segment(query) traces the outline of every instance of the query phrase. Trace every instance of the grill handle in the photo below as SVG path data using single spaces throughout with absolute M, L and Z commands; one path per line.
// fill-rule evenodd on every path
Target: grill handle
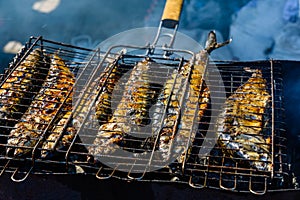
M 150 44 L 150 49 L 149 53 L 152 54 L 154 53 L 156 45 L 158 44 L 158 42 L 162 36 L 166 36 L 170 38 L 170 40 L 168 44 L 164 44 L 163 46 L 169 48 L 173 48 L 173 45 L 178 27 L 180 15 L 181 15 L 182 8 L 184 0 L 166 0 L 166 2 L 162 16 L 158 30 L 155 38 L 152 44 L 151 46 Z M 165 55 L 171 54 L 173 53 L 168 52 L 167 51 Z M 168 31 L 164 30 L 164 29 L 168 29 L 174 32 L 172 32 Z
M 167 0 L 164 9 L 163 14 L 161 19 L 162 23 L 162 26 L 166 28 L 175 28 L 177 24 L 178 25 L 182 9 L 183 3 L 184 0 Z

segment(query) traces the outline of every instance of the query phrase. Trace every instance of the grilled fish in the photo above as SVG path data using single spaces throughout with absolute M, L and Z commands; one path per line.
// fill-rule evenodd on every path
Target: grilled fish
M 198 61 L 192 68 L 191 76 L 186 103 L 184 107 L 180 123 L 180 127 L 177 134 L 175 152 L 185 152 L 181 156 L 177 158 L 178 162 L 180 163 L 184 162 L 184 158 L 187 151 L 186 147 L 190 147 L 196 134 L 199 124 L 199 123 L 208 107 L 209 102 L 210 98 L 210 93 L 208 88 L 205 82 L 202 77 L 206 63 L 202 59 L 199 65 Z M 188 146 L 186 144 L 189 142 Z M 191 138 L 191 141 L 188 139 Z
M 184 92 L 184 88 L 187 84 L 188 76 L 188 67 L 184 67 L 178 72 L 176 69 L 171 76 L 171 78 L 166 81 L 165 86 L 163 90 L 163 97 L 158 101 L 164 105 L 156 108 L 167 107 L 166 115 L 163 121 L 162 127 L 159 133 L 159 151 L 161 155 L 164 160 L 170 159 L 171 150 L 170 150 L 173 138 L 174 138 L 178 128 L 178 124 L 181 113 L 181 107 L 183 100 Z M 160 113 L 159 109 L 155 112 Z M 189 64 L 186 65 L 189 66 Z
M 177 161 L 180 163 L 184 162 L 184 158 L 187 151 L 193 141 L 189 141 L 189 138 L 193 139 L 195 137 L 199 122 L 204 114 L 205 110 L 207 109 L 210 97 L 210 93 L 203 77 L 209 58 L 209 54 L 214 50 L 230 43 L 231 39 L 222 43 L 217 43 L 215 32 L 211 31 L 208 36 L 205 49 L 196 54 L 196 59 L 194 64 L 186 63 L 182 68 L 177 79 L 181 85 L 180 79 L 187 79 L 190 74 L 184 107 L 180 108 L 180 98 L 184 94 L 180 93 L 183 89 L 178 90 L 176 86 L 171 97 L 171 106 L 168 110 L 168 117 L 166 118 L 164 126 L 161 133 L 161 139 L 160 150 L 178 155 L 178 153 L 183 152 L 181 156 L 177 157 Z M 176 130 L 178 129 L 175 139 L 175 146 L 174 144 L 171 151 L 170 146 Z M 167 91 L 165 95 L 169 96 L 171 89 L 166 87 Z M 181 118 L 177 128 L 176 125 L 179 115 Z M 174 95 L 178 93 L 178 98 Z M 164 158 L 168 157 L 166 153 Z
M 126 71 L 126 69 L 122 68 L 118 63 L 114 62 L 108 66 L 100 76 L 100 79 L 99 88 L 103 88 L 100 95 L 97 100 L 96 103 L 96 115 L 99 121 L 100 125 L 110 120 L 112 116 L 111 103 L 112 98 L 112 94 L 114 90 L 116 84 L 122 76 Z M 111 69 L 111 74 L 110 72 Z
M 89 106 L 95 97 L 97 89 L 96 85 L 100 82 L 98 77 L 94 82 L 93 81 L 89 87 L 84 91 L 83 96 L 80 100 L 78 107 L 74 108 L 75 109 L 72 113 L 72 107 L 65 108 L 66 113 L 60 121 L 55 125 L 51 131 L 51 133 L 43 143 L 42 147 L 41 158 L 45 158 L 53 156 L 57 150 L 66 149 L 74 139 L 76 134 L 83 123 L 83 119 L 88 112 Z M 91 121 L 95 121 L 94 117 Z
M 270 171 L 272 169 L 270 148 L 271 138 L 266 134 L 265 130 L 268 120 L 266 116 L 266 112 L 268 108 L 271 97 L 267 90 L 266 80 L 263 78 L 261 70 L 251 70 L 252 75 L 246 83 L 242 85 L 226 100 L 223 113 L 221 113 L 217 123 L 218 127 L 218 143 L 221 147 L 225 155 L 235 158 L 240 158 L 241 161 L 248 162 L 253 167 L 259 170 L 266 170 Z
M 72 112 L 68 111 L 58 123 L 53 128 L 50 133 L 52 133 L 47 137 L 46 141 L 44 141 L 42 146 L 41 157 L 44 158 L 48 157 L 49 155 L 53 155 L 53 149 L 60 150 L 63 148 L 68 146 L 74 137 L 76 130 L 72 123 L 69 122 L 69 117 L 71 117 Z M 62 139 L 60 139 L 61 134 L 62 135 Z
M 147 73 L 149 69 L 150 61 L 146 59 L 146 60 L 137 63 L 131 72 L 127 82 L 125 86 L 125 90 L 121 100 L 114 112 L 111 119 L 106 123 L 100 126 L 98 134 L 94 142 L 92 147 L 90 147 L 90 152 L 95 155 L 100 154 L 116 151 L 113 149 L 109 148 L 109 144 L 117 144 L 124 143 L 124 138 L 130 137 L 128 133 L 132 130 L 132 124 L 135 125 L 141 126 L 145 125 L 149 123 L 149 115 L 148 110 L 151 105 L 151 103 L 157 94 L 151 87 L 149 83 Z
M 8 140 L 8 145 L 12 146 L 7 149 L 7 154 L 9 154 L 13 151 L 14 156 L 21 156 L 31 152 L 32 149 L 37 143 L 40 138 L 43 137 L 44 132 L 47 127 L 51 129 L 52 121 L 55 116 L 55 120 L 59 120 L 63 115 L 63 111 L 69 109 L 62 106 L 61 110 L 59 109 L 61 105 L 65 99 L 67 94 L 71 91 L 75 80 L 73 75 L 65 64 L 63 60 L 56 54 L 54 54 L 51 60 L 50 69 L 45 82 L 37 95 L 32 102 L 30 107 L 21 118 L 20 122 L 15 125 L 13 130 L 10 132 L 10 136 Z M 64 105 L 72 105 L 71 99 L 72 97 L 72 92 L 66 100 Z
M 151 107 L 155 100 L 157 95 L 157 91 L 154 90 L 158 88 L 153 88 L 151 84 L 150 85 L 149 75 L 150 63 L 151 63 L 149 59 L 145 59 L 145 60 L 137 63 L 132 72 L 131 76 L 129 80 L 130 81 L 128 89 L 128 94 L 131 98 L 129 102 L 129 106 L 131 118 L 131 122 L 137 125 L 146 125 L 150 123 L 149 110 L 150 106 Z
M 15 122 L 23 115 L 31 101 L 40 88 L 47 74 L 49 68 L 41 50 L 40 49 L 36 49 L 31 52 L 9 76 L 2 84 L 0 90 L 0 113 L 1 125 L 8 126 L 14 126 Z

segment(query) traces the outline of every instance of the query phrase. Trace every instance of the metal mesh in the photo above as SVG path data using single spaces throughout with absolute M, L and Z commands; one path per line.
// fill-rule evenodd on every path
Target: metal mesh
M 149 110 L 150 123 L 144 127 L 130 126 L 132 133 L 122 137 L 122 141 L 117 143 L 123 151 L 131 152 L 132 158 L 116 153 L 104 153 L 99 158 L 89 151 L 94 145 L 95 135 L 99 129 L 99 125 L 107 123 L 106 119 L 96 119 L 94 115 L 97 99 L 117 74 L 118 80 L 114 85 L 111 107 L 113 113 L 123 98 L 129 76 L 137 62 L 141 62 L 146 59 L 145 53 L 148 49 L 139 49 L 130 54 L 124 54 L 120 52 L 103 52 L 99 50 L 92 50 L 46 40 L 40 37 L 30 39 L 23 50 L 17 55 L 2 77 L 2 81 L 24 60 L 29 53 L 38 47 L 47 54 L 57 53 L 65 62 L 74 74 L 77 80 L 73 88 L 74 92 L 72 115 L 68 118 L 69 122 L 80 117 L 80 125 L 76 127 L 77 132 L 66 148 L 58 149 L 52 148 L 55 153 L 52 157 L 43 158 L 39 156 L 43 150 L 39 142 L 32 148 L 32 153 L 23 157 L 6 156 L 8 132 L 13 129 L 13 122 L 1 126 L 2 133 L 0 165 L 2 173 L 7 172 L 12 173 L 12 179 L 16 181 L 25 180 L 29 173 L 42 174 L 75 174 L 80 173 L 93 174 L 100 179 L 106 179 L 112 177 L 127 180 L 170 182 L 184 183 L 196 188 L 208 187 L 225 189 L 232 191 L 252 192 L 256 194 L 263 194 L 267 191 L 292 188 L 291 184 L 286 152 L 287 152 L 284 117 L 281 61 L 237 62 L 229 62 L 221 61 L 211 62 L 207 67 L 208 78 L 207 83 L 211 92 L 220 88 L 220 81 L 216 73 L 220 73 L 225 88 L 222 95 L 227 98 L 231 95 L 250 78 L 252 74 L 244 69 L 261 70 L 267 86 L 267 91 L 271 96 L 270 105 L 263 117 L 269 120 L 264 127 L 263 134 L 270 139 L 269 145 L 271 161 L 264 161 L 272 166 L 271 170 L 258 170 L 246 164 L 250 161 L 226 155 L 218 144 L 214 144 L 209 154 L 199 156 L 199 152 L 206 142 L 216 142 L 216 129 L 208 129 L 208 127 L 215 127 L 215 120 L 220 116 L 213 116 L 215 107 L 209 105 L 200 121 L 194 122 L 197 129 L 195 134 L 190 133 L 188 140 L 189 144 L 184 143 L 185 149 L 183 162 L 179 162 L 173 157 L 168 164 L 154 154 L 157 150 L 161 136 L 147 129 L 157 126 L 159 130 L 171 105 L 168 101 L 162 107 L 159 114 L 162 118 L 155 123 L 154 116 L 157 112 L 157 101 L 153 101 Z M 149 68 L 148 74 L 155 99 L 158 99 L 166 81 L 173 80 L 170 88 L 174 90 L 176 86 L 176 72 L 182 68 L 188 61 L 181 56 L 168 58 L 156 55 L 151 56 L 152 63 Z M 45 141 L 51 130 L 43 130 L 44 133 L 38 141 Z M 217 104 L 221 108 L 224 102 L 220 98 Z M 143 153 L 149 153 L 149 157 L 139 156 Z M 102 147 L 103 152 L 107 150 L 105 142 Z M 55 146 L 64 138 L 61 134 L 60 141 L 55 141 Z M 188 87 L 188 78 L 185 82 L 184 88 Z M 182 128 L 175 126 L 175 133 Z M 62 126 L 63 131 L 67 130 L 67 125 Z M 155 167 L 154 171 L 148 172 L 151 167 Z M 53 126 L 59 126 L 54 119 Z M 100 135 L 101 140 L 108 139 Z M 183 89 L 182 94 L 186 94 L 186 89 Z M 16 122 L 21 119 L 10 119 Z M 63 102 L 56 102 L 62 106 Z M 184 100 L 180 105 L 184 107 Z M 113 67 L 118 66 L 115 72 Z M 26 110 L 31 105 L 26 105 Z

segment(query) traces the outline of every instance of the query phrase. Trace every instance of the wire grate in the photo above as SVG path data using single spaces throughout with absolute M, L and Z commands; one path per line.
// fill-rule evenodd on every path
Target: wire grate
M 9 139 L 9 133 L 21 119 L 13 119 L 14 123 L 6 123 L 10 119 L 5 119 L 1 126 L 2 132 L 0 165 L 1 169 L 1 174 L 5 172 L 12 173 L 12 179 L 16 181 L 24 180 L 30 173 L 43 174 L 75 174 L 79 173 L 92 174 L 101 180 L 113 177 L 126 180 L 152 181 L 185 183 L 195 188 L 211 187 L 233 191 L 251 192 L 257 194 L 263 194 L 267 191 L 285 189 L 291 187 L 289 170 L 287 160 L 286 133 L 285 131 L 281 61 L 232 62 L 220 61 L 210 62 L 206 70 L 205 84 L 202 89 L 208 88 L 209 92 L 199 94 L 204 95 L 210 93 L 210 100 L 207 104 L 200 101 L 198 111 L 204 111 L 200 120 L 184 111 L 177 117 L 172 127 L 172 134 L 167 133 L 168 139 L 160 132 L 164 127 L 164 121 L 169 117 L 176 117 L 169 111 L 173 109 L 173 101 L 171 95 L 167 99 L 163 94 L 168 87 L 172 94 L 181 94 L 177 97 L 180 107 L 184 109 L 188 103 L 185 98 L 189 91 L 188 87 L 192 72 L 187 70 L 187 76 L 180 79 L 179 71 L 183 71 L 189 62 L 186 57 L 190 58 L 195 56 L 189 52 L 177 52 L 184 53 L 189 56 L 164 57 L 154 54 L 148 55 L 149 49 L 141 48 L 128 54 L 121 51 L 102 52 L 98 49 L 94 50 L 87 49 L 43 39 L 32 37 L 26 45 L 14 59 L 2 77 L 2 84 L 34 49 L 41 49 L 45 55 L 58 54 L 77 80 L 61 102 L 55 102 L 62 112 L 72 112 L 66 118 L 67 123 L 59 124 L 55 116 L 39 138 L 37 144 L 31 147 L 17 147 L 30 149 L 31 153 L 21 157 L 6 155 L 7 147 L 18 148 L 5 142 Z M 269 105 L 261 115 L 264 120 L 260 133 L 266 142 L 260 145 L 254 142 L 258 147 L 269 151 L 270 159 L 254 160 L 232 154 L 218 143 L 216 120 L 220 119 L 220 114 L 224 108 L 224 102 L 235 94 L 239 87 L 246 84 L 256 70 L 261 71 L 262 77 L 265 81 L 266 91 L 270 96 Z M 137 113 L 136 105 L 139 109 L 140 104 L 130 105 L 134 92 L 151 96 L 152 98 L 145 97 L 140 101 L 148 101 L 141 113 Z M 130 128 L 130 134 L 110 133 L 119 126 Z M 141 77 L 137 91 L 131 91 L 133 82 L 129 83 L 132 77 L 136 78 Z M 182 125 L 184 117 L 194 119 L 191 129 L 187 129 Z M 64 133 L 69 131 L 70 126 L 76 130 L 69 141 L 64 142 Z M 61 131 L 57 140 L 46 138 L 54 131 L 53 126 Z M 181 138 L 183 142 L 172 141 L 173 137 L 177 133 L 189 134 Z M 148 62 L 146 71 L 136 69 L 137 63 Z M 51 149 L 46 149 L 41 144 L 46 141 L 54 143 Z M 106 105 L 105 110 L 96 107 L 100 100 L 106 101 L 101 105 Z M 138 114 L 147 116 L 140 123 Z M 50 64 L 50 60 L 44 59 L 41 64 Z M 100 95 L 111 93 L 109 98 L 104 98 Z M 115 126 L 114 129 L 105 129 L 105 126 Z M 157 153 L 163 145 L 167 146 L 161 152 Z M 65 144 L 64 148 L 57 148 L 61 143 Z M 72 103 L 66 101 L 72 95 Z M 27 104 L 25 111 L 33 105 Z M 172 142 L 165 145 L 162 140 Z M 97 117 L 97 112 L 101 111 L 102 115 Z M 173 155 L 177 151 L 184 151 L 179 154 Z M 68 103 L 71 110 L 65 108 Z M 269 167 L 257 168 L 262 165 Z M 118 151 L 110 147 L 117 147 Z M 42 157 L 43 152 L 48 155 Z M 97 138 L 100 142 L 94 143 Z M 126 113 L 124 118 L 121 113 Z M 103 134 L 98 134 L 100 129 Z M 142 97 L 136 96 L 137 100 Z M 119 105 L 124 102 L 123 106 Z

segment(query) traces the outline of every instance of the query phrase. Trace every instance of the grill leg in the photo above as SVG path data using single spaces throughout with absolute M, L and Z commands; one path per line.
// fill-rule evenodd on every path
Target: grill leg
M 204 180 L 202 185 L 198 183 L 194 183 L 193 180 L 193 176 L 190 176 L 189 180 L 189 184 L 191 187 L 199 189 L 204 188 L 206 187 L 207 177 L 207 173 L 206 172 L 202 172 L 204 173 Z
M 145 171 L 141 174 L 142 175 L 138 177 L 134 177 L 130 171 L 127 175 L 127 176 L 129 179 L 134 180 L 139 180 L 143 179 L 144 176 L 146 172 L 146 168 Z
M 219 186 L 221 188 L 225 190 L 229 190 L 232 191 L 236 189 L 237 185 L 237 179 L 236 174 L 235 176 L 234 174 L 234 183 L 233 187 L 229 188 L 224 186 L 223 183 L 223 176 L 222 178 L 223 172 L 223 167 L 221 167 L 220 173 Z M 222 162 L 222 166 L 225 166 L 224 163 L 225 157 L 223 154 Z M 238 172 L 235 171 L 235 174 Z
M 96 178 L 101 179 L 102 180 L 111 178 L 115 172 L 117 168 L 117 167 L 112 170 L 112 172 L 108 175 L 106 176 L 102 176 L 101 177 L 100 172 L 103 171 L 103 166 L 101 166 L 96 174 Z
M 219 187 L 225 190 L 230 190 L 231 191 L 235 190 L 237 185 L 237 180 L 235 175 L 234 182 L 234 186 L 230 188 L 223 186 L 223 182 L 222 179 L 223 181 L 222 174 L 222 169 L 220 173 Z
M 24 177 L 20 179 L 15 178 L 15 177 L 18 172 L 19 168 L 17 168 L 14 172 L 11 177 L 11 180 L 15 182 L 22 182 L 28 177 L 32 170 L 33 170 L 34 166 L 33 166 L 28 170 L 30 171 L 27 171 Z
M 252 171 L 250 172 L 249 187 L 249 191 L 254 194 L 259 195 L 264 195 L 266 193 L 267 189 L 267 177 L 264 178 L 264 189 L 260 191 L 256 191 L 252 189 L 253 185 L 252 180 Z
M 136 159 L 134 163 L 132 166 L 130 171 L 128 172 L 127 177 L 132 180 L 139 180 L 143 179 L 144 175 L 145 175 L 148 168 L 148 163 L 145 164 L 145 168 L 143 169 L 142 173 L 137 173 L 141 175 L 139 176 L 133 176 L 133 175 L 132 171 L 135 166 L 135 165 L 137 161 Z

